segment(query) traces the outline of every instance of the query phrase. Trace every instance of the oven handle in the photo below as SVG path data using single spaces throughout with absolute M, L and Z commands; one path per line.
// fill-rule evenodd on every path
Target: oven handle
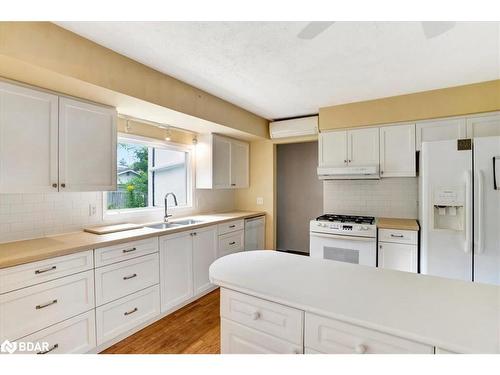
M 330 239 L 335 239 L 350 240 L 366 242 L 375 242 L 375 238 L 366 237 L 348 236 L 337 235 L 331 234 L 325 234 L 314 232 L 310 232 L 310 236 L 313 237 L 325 238 Z

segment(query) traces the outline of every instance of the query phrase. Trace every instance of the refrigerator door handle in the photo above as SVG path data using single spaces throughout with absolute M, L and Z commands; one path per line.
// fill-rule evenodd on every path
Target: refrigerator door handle
M 472 245 L 471 242 L 471 232 L 472 228 L 471 217 L 471 186 L 472 180 L 471 171 L 467 169 L 466 173 L 465 190 L 466 197 L 465 198 L 465 243 L 464 252 L 468 254 L 471 250 Z
M 478 199 L 477 222 L 478 236 L 477 243 L 477 247 L 475 253 L 479 254 L 483 253 L 484 247 L 483 240 L 484 242 L 483 235 L 483 227 L 484 219 L 483 221 L 484 199 L 484 176 L 483 171 L 479 169 L 477 172 L 478 186 Z
M 500 156 L 493 156 L 492 160 L 493 168 L 493 185 L 494 190 L 500 190 L 500 187 L 498 183 L 497 184 L 496 167 L 496 160 L 499 159 L 500 159 Z

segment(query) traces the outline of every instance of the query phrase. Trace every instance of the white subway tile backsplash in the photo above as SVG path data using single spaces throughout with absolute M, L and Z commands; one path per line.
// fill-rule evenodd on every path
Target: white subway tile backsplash
M 324 193 L 323 202 L 325 213 L 366 215 L 381 217 L 418 218 L 418 178 L 389 178 L 379 180 L 343 180 L 325 181 L 323 189 Z

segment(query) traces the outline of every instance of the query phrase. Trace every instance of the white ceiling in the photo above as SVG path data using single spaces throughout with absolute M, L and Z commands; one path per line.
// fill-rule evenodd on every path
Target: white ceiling
M 298 38 L 297 34 L 306 26 L 308 22 L 56 22 L 61 26 L 106 47 L 269 119 L 283 118 L 315 113 L 321 107 L 465 84 L 500 78 L 500 23 L 458 22 L 454 28 L 434 38 L 426 39 L 420 22 L 336 22 L 312 40 Z

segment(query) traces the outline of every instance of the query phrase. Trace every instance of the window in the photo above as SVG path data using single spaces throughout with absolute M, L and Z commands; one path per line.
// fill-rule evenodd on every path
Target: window
M 109 212 L 118 212 L 122 210 L 139 210 L 164 206 L 164 197 L 169 192 L 173 192 L 177 198 L 178 206 L 187 207 L 191 206 L 190 152 L 188 148 L 132 139 L 119 138 L 117 148 L 117 191 L 105 193 L 105 206 Z M 169 205 L 174 204 L 169 197 Z

